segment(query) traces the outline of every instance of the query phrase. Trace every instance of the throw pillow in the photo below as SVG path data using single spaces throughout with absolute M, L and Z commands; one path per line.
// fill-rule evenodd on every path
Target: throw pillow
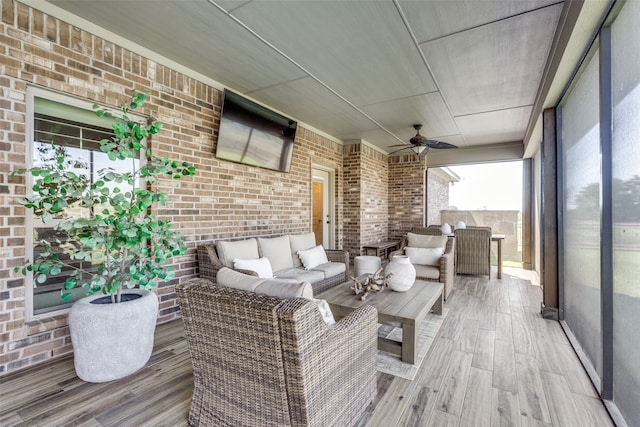
M 305 270 L 310 270 L 317 266 L 328 262 L 328 259 L 322 245 L 319 245 L 309 249 L 298 251 L 298 255 L 301 261 L 304 266 Z
M 311 299 L 317 306 L 321 314 L 323 319 L 327 325 L 335 324 L 335 320 L 333 316 L 329 305 L 326 300 L 311 298 Z
M 277 272 L 284 269 L 293 268 L 293 263 L 291 253 L 289 237 L 288 235 L 271 238 L 258 238 L 258 242 L 261 254 L 261 256 L 269 258 L 273 271 Z
M 455 229 L 466 229 L 466 224 L 462 221 L 457 221 L 455 224 Z
M 291 250 L 292 259 L 295 267 L 301 267 L 302 264 L 297 254 L 298 251 L 312 248 L 316 245 L 316 241 L 314 232 L 305 233 L 294 235 L 289 235 Z
M 427 248 L 405 247 L 405 253 L 409 258 L 412 264 L 422 265 L 439 266 L 440 259 L 443 254 L 443 249 L 438 247 L 439 248 Z
M 237 258 L 233 260 L 234 268 L 239 269 L 247 270 L 256 272 L 260 278 L 273 278 L 273 274 L 270 262 L 266 257 L 255 259 L 243 259 Z
M 445 248 L 448 237 L 446 236 L 439 236 L 427 235 L 412 233 L 407 234 L 408 239 L 407 246 L 414 247 L 429 248 L 436 247 Z

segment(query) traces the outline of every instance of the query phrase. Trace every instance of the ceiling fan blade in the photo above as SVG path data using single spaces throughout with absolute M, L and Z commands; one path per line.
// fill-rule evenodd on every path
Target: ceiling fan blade
M 427 139 L 426 144 L 429 148 L 440 149 L 445 149 L 458 148 L 457 146 L 452 144 L 441 141 L 433 140 L 428 140 Z
M 397 144 L 388 146 L 388 148 L 395 147 L 402 147 L 409 148 L 413 145 L 411 145 L 407 143 L 402 143 L 404 144 Z

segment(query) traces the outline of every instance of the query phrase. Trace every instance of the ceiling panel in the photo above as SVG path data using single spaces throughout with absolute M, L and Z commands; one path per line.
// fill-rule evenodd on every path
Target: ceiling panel
M 312 118 L 316 115 L 321 115 L 333 113 L 339 113 L 347 111 L 354 111 L 354 107 L 349 104 L 310 77 L 306 77 L 297 80 L 248 93 L 246 95 L 259 99 L 272 107 L 283 111 L 287 111 L 291 110 L 291 106 L 295 104 L 295 114 L 301 117 Z
M 533 104 L 542 74 L 562 5 L 556 5 L 521 15 L 486 26 L 480 27 L 435 40 L 421 45 L 423 51 L 444 97 L 455 116 L 522 106 Z
M 457 124 L 469 145 L 478 145 L 502 143 L 516 141 L 522 141 L 532 108 L 529 106 L 517 108 L 458 117 L 455 119 Z
M 563 3 L 557 0 L 467 0 L 427 1 L 412 1 L 400 0 L 401 7 L 419 43 L 424 42 L 490 23 L 512 16 L 553 4 Z
M 390 152 L 389 146 L 408 141 L 414 134 L 413 123 L 423 123 L 422 135 L 462 146 L 458 153 L 483 145 L 523 139 L 540 81 L 563 2 L 552 0 L 342 1 L 236 0 L 127 0 L 109 1 L 68 0 L 22 0 L 56 17 L 56 5 L 86 20 L 75 20 L 66 15 L 58 15 L 62 19 L 108 39 L 101 27 L 131 41 L 122 40 L 123 47 L 172 66 L 165 58 L 182 65 L 181 71 L 200 79 L 202 75 L 338 139 L 362 139 Z M 158 54 L 150 54 L 138 45 Z
M 313 75 L 338 92 L 353 104 L 360 106 L 434 91 L 436 88 L 430 75 L 393 2 L 355 1 L 270 1 L 251 3 L 234 11 L 233 15 L 300 64 Z
M 363 110 L 383 126 L 391 131 L 400 133 L 407 132 L 415 134 L 412 124 L 423 124 L 421 133 L 430 138 L 434 138 L 449 135 L 458 134 L 459 131 L 439 92 L 430 93 L 362 107 Z
M 270 86 L 305 76 L 305 73 L 273 51 L 265 48 L 264 44 L 212 5 L 205 1 L 191 1 L 187 2 L 160 0 L 119 2 L 123 7 L 114 7 L 112 1 L 54 0 L 50 2 L 72 13 L 77 14 L 104 28 L 158 53 L 204 75 L 211 76 L 221 83 L 242 92 Z

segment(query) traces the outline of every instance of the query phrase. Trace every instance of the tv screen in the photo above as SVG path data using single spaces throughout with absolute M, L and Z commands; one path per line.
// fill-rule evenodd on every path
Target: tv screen
M 216 158 L 283 172 L 290 172 L 297 122 L 292 120 L 225 89 L 216 150 Z

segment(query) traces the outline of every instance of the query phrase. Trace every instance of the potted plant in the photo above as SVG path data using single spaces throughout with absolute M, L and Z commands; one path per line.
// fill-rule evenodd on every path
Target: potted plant
M 69 324 L 74 352 L 76 372 L 84 381 L 101 382 L 121 378 L 143 368 L 151 355 L 158 308 L 157 297 L 151 290 L 159 280 L 169 280 L 175 275 L 167 261 L 171 258 L 185 254 L 186 248 L 182 234 L 172 230 L 170 220 L 159 220 L 151 211 L 152 205 L 166 205 L 167 194 L 153 189 L 161 179 L 195 175 L 195 166 L 154 156 L 147 144 L 147 139 L 161 130 L 163 124 L 152 117 L 145 123 L 139 123 L 131 113 L 144 104 L 149 93 L 134 92 L 130 102 L 115 113 L 94 104 L 97 116 L 113 119 L 113 137 L 99 141 L 100 149 L 114 165 L 90 174 L 81 160 L 72 158 L 66 148 L 53 143 L 39 146 L 40 161 L 33 167 L 12 172 L 16 174 L 30 173 L 34 180 L 31 194 L 24 198 L 25 207 L 33 210 L 34 216 L 45 222 L 56 220 L 55 231 L 63 237 L 53 242 L 45 240 L 38 241 L 41 251 L 33 261 L 21 268 L 23 274 L 33 273 L 35 286 L 45 282 L 50 276 L 68 272 L 62 293 L 63 300 L 70 300 L 74 288 L 83 287 L 88 295 L 74 303 L 69 314 Z M 132 168 L 116 168 L 117 162 L 131 162 Z

